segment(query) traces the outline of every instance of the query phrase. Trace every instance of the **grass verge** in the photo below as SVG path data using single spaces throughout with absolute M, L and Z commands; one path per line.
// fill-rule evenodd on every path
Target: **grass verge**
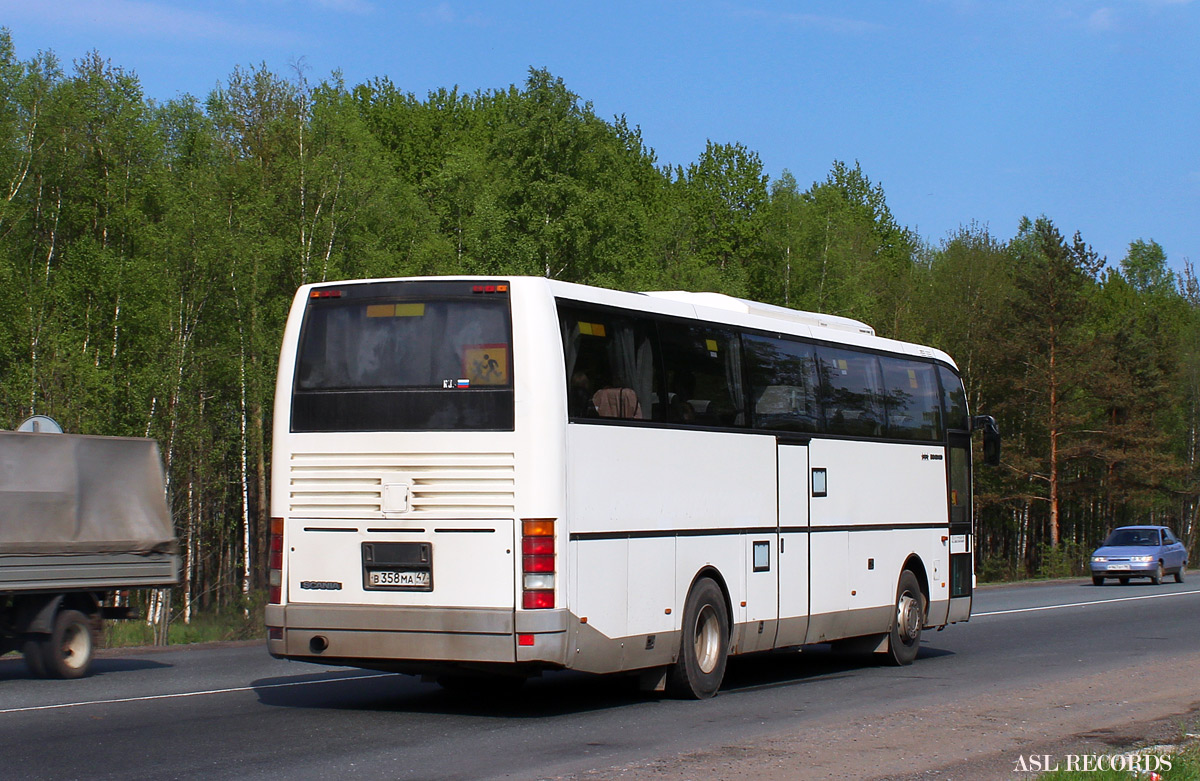
M 168 645 L 238 640 L 266 639 L 262 604 L 255 604 L 247 608 L 231 608 L 220 611 L 197 613 L 186 623 L 179 618 L 174 618 L 169 626 Z M 110 648 L 154 645 L 154 627 L 141 620 L 125 620 L 121 621 L 106 621 L 102 647 Z
M 1059 769 L 1036 775 L 1037 781 L 1129 781 L 1134 778 L 1143 781 L 1200 781 L 1200 735 L 1181 726 L 1179 739 L 1173 744 L 1134 748 L 1108 755 L 1090 755 L 1077 757 L 1074 763 L 1077 769 L 1065 769 L 1066 757 L 1058 760 Z

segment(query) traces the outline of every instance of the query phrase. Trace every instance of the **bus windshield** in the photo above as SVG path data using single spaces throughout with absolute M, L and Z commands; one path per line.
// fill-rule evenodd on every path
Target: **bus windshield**
M 471 286 L 430 283 L 383 283 L 324 292 L 309 299 L 298 352 L 294 389 L 293 431 L 378 430 L 508 429 L 512 418 L 509 296 L 473 294 Z

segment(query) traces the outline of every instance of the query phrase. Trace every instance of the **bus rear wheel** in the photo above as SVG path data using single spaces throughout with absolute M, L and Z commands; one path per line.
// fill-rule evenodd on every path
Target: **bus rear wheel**
M 905 570 L 901 575 L 898 584 L 895 611 L 889 637 L 888 660 L 896 666 L 910 665 L 918 654 L 922 629 L 925 621 L 926 607 L 925 598 L 917 578 L 911 570 Z
M 670 693 L 681 698 L 702 699 L 714 696 L 720 688 L 726 667 L 730 634 L 729 619 L 720 587 L 712 579 L 704 578 L 696 583 L 689 594 L 684 607 L 680 653 L 676 662 L 668 674 L 667 688 Z

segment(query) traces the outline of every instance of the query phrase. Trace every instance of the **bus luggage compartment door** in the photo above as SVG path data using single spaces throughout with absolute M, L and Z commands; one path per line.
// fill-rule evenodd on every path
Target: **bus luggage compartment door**
M 286 540 L 288 560 L 288 603 L 307 603 L 472 608 L 514 608 L 514 529 L 512 519 L 432 520 L 400 523 L 389 521 L 356 522 L 291 519 Z

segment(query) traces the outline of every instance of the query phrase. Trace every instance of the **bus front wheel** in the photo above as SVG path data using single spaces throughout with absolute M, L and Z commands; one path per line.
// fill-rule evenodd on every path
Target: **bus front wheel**
M 688 596 L 683 613 L 681 646 L 678 658 L 668 675 L 667 686 L 669 692 L 680 698 L 702 699 L 714 696 L 720 688 L 726 667 L 730 633 L 728 616 L 720 587 L 712 579 L 704 578 L 696 583 Z
M 906 569 L 901 575 L 898 584 L 895 611 L 889 637 L 888 659 L 894 664 L 900 666 L 911 664 L 918 654 L 922 627 L 925 621 L 925 598 L 917 578 L 912 571 Z

